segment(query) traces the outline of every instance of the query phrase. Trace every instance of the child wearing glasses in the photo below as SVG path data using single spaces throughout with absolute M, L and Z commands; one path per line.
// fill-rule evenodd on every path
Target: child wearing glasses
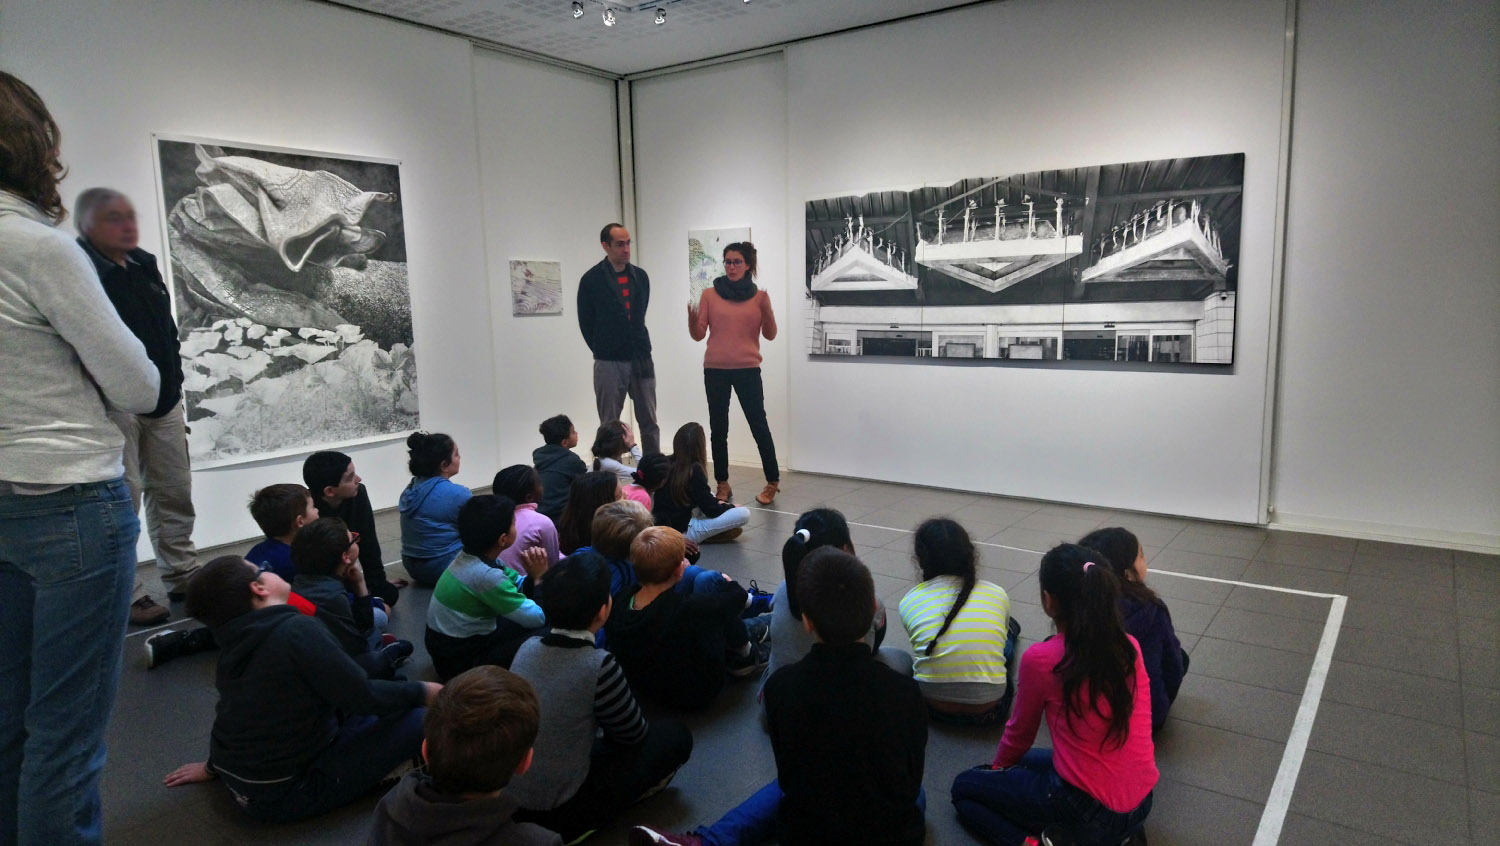
M 409 641 L 396 640 L 382 646 L 381 635 L 375 628 L 375 599 L 368 590 L 359 561 L 359 535 L 350 531 L 339 518 L 321 518 L 299 528 L 291 544 L 292 560 L 297 572 L 292 589 L 316 607 L 316 617 L 325 624 L 343 650 L 373 678 L 393 679 L 397 667 L 412 655 L 413 647 Z

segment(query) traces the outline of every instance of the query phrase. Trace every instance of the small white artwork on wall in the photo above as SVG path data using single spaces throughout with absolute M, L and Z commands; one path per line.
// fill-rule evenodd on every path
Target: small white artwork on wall
M 724 248 L 733 243 L 751 240 L 750 227 L 739 228 L 690 230 L 688 234 L 688 256 L 689 306 L 696 309 L 704 290 L 712 287 L 714 279 L 724 275 L 722 257 Z
M 198 139 L 155 136 L 169 281 L 180 334 L 191 461 L 197 469 L 399 436 L 418 427 L 417 385 L 399 162 Z
M 513 316 L 534 315 L 562 315 L 561 263 L 553 261 L 537 261 L 511 260 L 509 264 L 511 284 Z

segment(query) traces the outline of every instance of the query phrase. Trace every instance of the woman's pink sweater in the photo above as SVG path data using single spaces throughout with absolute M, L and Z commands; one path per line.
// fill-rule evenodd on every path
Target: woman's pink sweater
M 777 327 L 767 292 L 759 289 L 749 300 L 730 303 L 711 288 L 703 291 L 697 311 L 689 313 L 689 333 L 696 342 L 708 337 L 704 361 L 704 369 L 735 369 L 759 367 L 762 360 L 758 339 L 775 340 Z

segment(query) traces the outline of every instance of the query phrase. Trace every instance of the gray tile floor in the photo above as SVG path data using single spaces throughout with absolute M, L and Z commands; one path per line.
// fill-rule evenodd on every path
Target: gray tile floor
M 909 530 L 929 515 L 953 515 L 981 542 L 982 575 L 1008 589 L 1027 644 L 1049 633 L 1035 577 L 1039 551 L 1103 525 L 1124 525 L 1141 537 L 1150 557 L 1149 583 L 1166 598 L 1193 664 L 1156 750 L 1162 776 L 1147 829 L 1153 846 L 1252 843 L 1283 761 L 1333 600 L 1226 583 L 1233 581 L 1349 597 L 1281 835 L 1281 844 L 1500 843 L 1500 557 L 1004 498 L 805 474 L 788 474 L 773 509 L 758 509 L 744 536 L 735 544 L 705 547 L 704 564 L 769 588 L 780 581 L 779 551 L 798 512 L 821 504 L 839 508 L 853 523 L 854 541 L 889 609 L 914 582 Z M 213 655 L 193 656 L 147 673 L 138 630 L 126 642 L 126 666 L 114 713 L 103 793 L 107 840 L 112 843 L 361 843 L 374 797 L 315 821 L 273 828 L 245 822 L 215 784 L 168 790 L 160 778 L 176 764 L 203 758 L 213 713 Z M 628 820 L 677 829 L 711 820 L 774 776 L 774 762 L 759 722 L 753 683 L 732 686 L 711 713 L 688 717 L 697 746 L 672 788 L 633 809 Z M 974 843 L 955 821 L 947 793 L 956 772 L 991 758 L 1001 730 L 962 730 L 933 726 L 927 757 L 929 843 Z M 410 589 L 391 620 L 394 631 L 419 645 L 410 676 L 430 679 L 431 667 L 420 647 L 428 592 Z M 381 515 L 381 542 L 389 560 L 400 553 L 394 514 Z M 742 500 L 760 489 L 752 470 L 736 468 L 732 479 Z M 601 832 L 590 841 L 605 846 L 624 843 L 624 824 Z M 905 634 L 892 611 L 886 645 L 904 645 Z

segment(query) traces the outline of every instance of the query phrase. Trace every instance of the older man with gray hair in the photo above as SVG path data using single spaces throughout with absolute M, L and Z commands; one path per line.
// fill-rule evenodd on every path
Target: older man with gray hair
M 185 593 L 188 580 L 199 567 L 191 537 L 195 515 L 191 497 L 191 479 L 181 390 L 183 374 L 179 353 L 178 331 L 171 309 L 171 301 L 154 256 L 138 247 L 139 235 L 134 208 L 126 196 L 109 188 L 91 188 L 81 193 L 74 204 L 80 244 L 94 264 L 104 290 L 128 328 L 137 336 L 161 374 L 157 406 L 145 415 L 110 410 L 109 415 L 125 436 L 124 456 L 125 476 L 137 512 L 145 499 L 147 528 L 168 600 L 180 600 Z M 171 612 L 150 595 L 140 575 L 136 576 L 129 621 L 139 626 L 166 622 Z

